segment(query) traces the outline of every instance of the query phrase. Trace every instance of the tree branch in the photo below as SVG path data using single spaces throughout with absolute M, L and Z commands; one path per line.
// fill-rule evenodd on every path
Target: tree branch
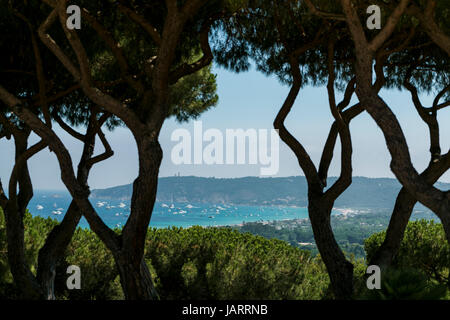
M 7 206 L 8 200 L 8 199 L 5 194 L 1 180 L 0 178 L 0 206 L 3 210 Z
M 335 121 L 332 125 L 322 153 L 322 155 L 319 167 L 319 175 L 320 179 L 325 187 L 327 186 L 328 171 L 332 161 L 337 138 L 338 134 L 337 122 Z M 344 118 L 345 122 L 349 124 L 351 120 L 361 114 L 365 109 L 359 104 L 361 103 L 357 103 L 343 112 L 342 117 Z
M 111 50 L 118 63 L 122 76 L 132 88 L 133 88 L 140 94 L 142 94 L 144 90 L 144 86 L 140 81 L 136 80 L 134 76 L 130 72 L 130 68 L 122 50 L 119 43 L 117 43 L 110 32 L 105 28 L 92 16 L 89 13 L 84 7 L 82 10 L 82 15 L 86 20 L 103 40 Z M 121 5 L 119 3 L 119 8 Z
M 42 150 L 47 147 L 47 143 L 43 140 L 42 140 L 37 143 L 19 155 L 15 162 L 15 164 L 11 173 L 9 183 L 9 199 L 13 201 L 16 197 L 17 191 L 17 183 L 23 167 L 29 159 Z
M 424 13 L 422 9 L 415 5 L 414 4 L 409 12 L 417 18 L 418 18 L 425 30 L 425 31 L 433 41 L 436 44 L 450 56 L 450 37 L 444 33 L 436 22 L 434 17 L 435 13 L 436 1 L 434 0 L 427 0 L 427 6 Z
M 75 66 L 51 37 L 50 35 L 46 33 L 50 26 L 54 23 L 58 16 L 58 9 L 59 8 L 55 7 L 47 18 L 42 25 L 38 28 L 38 34 L 41 40 L 53 53 L 64 66 L 72 75 L 75 79 L 76 83 L 81 81 L 81 75 L 79 70 Z
M 289 93 L 277 115 L 274 123 L 274 127 L 278 132 L 281 138 L 289 147 L 294 153 L 301 168 L 302 169 L 311 188 L 316 191 L 322 192 L 322 184 L 317 173 L 315 166 L 306 150 L 304 148 L 302 144 L 289 132 L 284 123 L 291 110 L 301 88 L 301 76 L 297 60 L 295 57 L 291 57 L 291 65 L 293 76 L 293 83 Z
M 441 109 L 443 108 L 450 103 L 450 101 L 444 102 L 443 104 L 439 104 L 440 99 L 442 98 L 447 91 L 450 91 L 450 84 L 448 85 L 438 93 L 433 102 L 432 109 L 436 109 L 441 108 Z
M 157 46 L 160 46 L 162 41 L 159 33 L 157 29 L 144 17 L 138 14 L 133 10 L 129 8 L 122 3 L 119 3 L 118 6 L 120 11 L 122 12 L 132 20 L 142 27 L 150 36 Z
M 125 122 L 130 129 L 135 132 L 145 131 L 138 118 L 123 104 L 104 92 L 92 85 L 91 80 L 87 57 L 84 49 L 75 31 L 67 29 L 65 22 L 67 20 L 67 16 L 64 5 L 67 0 L 59 1 L 57 7 L 55 3 L 44 0 L 47 3 L 53 6 L 53 10 L 49 16 L 39 29 L 39 36 L 43 42 L 55 55 L 81 86 L 85 94 L 95 103 L 101 106 L 118 117 Z M 46 32 L 50 26 L 54 23 L 59 14 L 61 23 L 66 35 L 67 39 L 75 52 L 79 63 L 81 67 L 81 71 L 76 68 L 52 38 Z
M 9 140 L 11 136 L 12 135 L 10 134 L 15 135 L 19 133 L 19 130 L 13 125 L 11 123 L 7 117 L 5 116 L 3 112 L 0 112 L 0 122 L 2 125 L 5 132 L 5 135 L 8 139 Z M 0 99 L 3 100 L 5 97 L 0 96 Z
M 53 112 L 53 119 L 58 123 L 60 127 L 74 138 L 83 142 L 85 141 L 86 136 L 80 133 L 75 130 L 70 126 L 65 123 L 57 113 L 58 112 Z
M 389 18 L 386 24 L 383 28 L 377 35 L 369 44 L 369 50 L 373 52 L 377 51 L 393 33 L 401 17 L 405 12 L 411 0 L 401 0 L 399 5 L 395 8 L 393 12 Z M 349 0 L 343 0 L 347 2 Z
M 48 127 L 34 114 L 22 105 L 21 101 L 7 91 L 0 85 L 0 99 L 6 103 L 16 115 L 30 127 L 38 135 L 49 145 L 57 157 L 60 167 L 62 180 L 79 207 L 83 212 L 90 225 L 91 229 L 99 236 L 110 249 L 117 250 L 119 245 L 118 236 L 108 227 L 104 223 L 97 213 L 88 199 L 89 195 L 89 191 L 86 187 L 79 184 L 73 169 L 72 159 L 69 152 L 56 134 Z
M 325 202 L 332 203 L 348 188 L 352 181 L 352 152 L 353 154 L 351 137 L 348 123 L 344 121 L 340 111 L 336 104 L 335 93 L 334 88 L 336 75 L 335 77 L 334 54 L 335 40 L 331 39 L 328 44 L 328 55 L 327 59 L 328 73 L 328 82 L 327 87 L 330 109 L 336 124 L 341 143 L 341 169 L 340 176 L 332 186 L 325 192 L 324 196 Z M 350 81 L 346 89 L 346 94 L 342 103 L 349 103 L 354 92 L 354 82 Z M 345 105 L 341 105 L 342 108 Z
M 213 57 L 212 51 L 209 42 L 209 38 L 208 38 L 211 25 L 213 21 L 208 21 L 202 28 L 200 32 L 200 43 L 203 54 L 202 58 L 195 62 L 191 64 L 185 63 L 170 73 L 170 77 L 169 82 L 171 85 L 176 83 L 180 79 L 185 76 L 192 74 L 198 71 L 212 63 Z
M 328 19 L 340 21 L 345 21 L 345 16 L 341 14 L 328 13 L 320 10 L 316 8 L 314 4 L 310 1 L 312 0 L 304 0 L 304 1 L 308 7 L 312 14 L 321 17 L 325 19 Z
M 46 88 L 44 71 L 42 58 L 37 41 L 34 28 L 30 21 L 23 15 L 15 10 L 14 9 L 14 13 L 22 20 L 26 23 L 29 29 L 32 42 L 33 51 L 35 59 L 36 76 L 37 76 L 39 91 L 40 106 L 42 110 L 46 124 L 50 127 L 52 126 L 52 123 L 49 111 L 47 98 L 46 95 Z
M 114 153 L 110 145 L 101 129 L 102 128 L 99 128 L 97 133 L 104 147 L 105 151 L 105 152 L 88 160 L 88 166 L 91 167 L 95 164 L 99 162 L 103 161 L 113 156 L 115 154 Z

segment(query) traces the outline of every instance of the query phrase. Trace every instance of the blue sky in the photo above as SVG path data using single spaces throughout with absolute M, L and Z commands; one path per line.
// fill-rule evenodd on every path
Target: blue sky
M 280 84 L 275 77 L 268 77 L 254 70 L 239 75 L 219 68 L 214 68 L 217 74 L 219 101 L 218 106 L 203 114 L 200 119 L 203 123 L 204 130 L 215 127 L 223 132 L 227 129 L 272 129 L 273 120 L 288 92 L 289 88 Z M 329 109 L 326 87 L 308 87 L 302 90 L 286 123 L 291 132 L 302 142 L 317 165 L 332 121 Z M 381 177 L 393 177 L 389 167 L 390 158 L 381 133 L 367 113 L 354 120 L 351 125 L 354 148 L 353 162 L 354 176 Z M 137 156 L 135 144 L 127 128 L 120 128 L 112 132 L 107 132 L 107 136 L 115 153 L 114 157 L 93 168 L 89 181 L 92 188 L 102 188 L 131 183 L 137 174 Z M 409 92 L 382 91 L 381 95 L 397 115 L 406 136 L 414 164 L 419 172 L 427 166 L 429 159 L 429 139 L 427 128 L 418 116 L 411 102 Z M 174 165 L 170 159 L 171 148 L 177 143 L 170 140 L 172 131 L 183 126 L 192 132 L 193 128 L 192 122 L 180 124 L 173 119 L 168 119 L 163 128 L 160 139 L 164 152 L 164 157 L 159 176 L 171 176 L 175 174 L 211 177 L 238 177 L 259 175 L 260 165 Z M 35 189 L 59 190 L 65 188 L 60 179 L 58 164 L 54 155 L 45 150 L 30 160 L 30 169 Z M 281 142 L 280 147 L 280 168 L 278 176 L 303 175 L 292 152 Z M 11 142 L 0 140 L 1 159 L 0 168 L 0 177 L 5 185 L 12 167 L 14 155 L 14 149 Z M 450 110 L 442 110 L 439 116 L 441 128 L 442 148 L 444 152 L 450 148 Z M 81 152 L 81 145 L 61 131 L 57 131 L 72 154 L 75 164 Z M 339 148 L 337 148 L 335 158 L 330 171 L 331 175 L 339 175 Z M 423 105 L 430 105 L 434 97 L 422 96 Z M 449 172 L 440 181 L 450 182 Z

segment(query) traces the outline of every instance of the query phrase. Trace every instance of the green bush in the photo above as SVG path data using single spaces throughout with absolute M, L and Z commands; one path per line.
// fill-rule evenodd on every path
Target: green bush
M 393 261 L 392 267 L 399 270 L 406 269 L 414 269 L 419 271 L 425 275 L 429 280 L 446 285 L 450 288 L 449 267 L 450 269 L 450 247 L 447 241 L 442 225 L 428 220 L 421 220 L 408 223 L 405 235 L 397 255 Z M 376 251 L 381 245 L 385 237 L 385 232 L 380 232 L 369 237 L 365 242 L 365 248 L 368 261 L 372 258 Z
M 447 291 L 447 286 L 430 281 L 424 273 L 415 269 L 390 269 L 382 274 L 381 289 L 379 290 L 370 290 L 366 289 L 361 299 L 372 300 L 439 300 L 445 298 Z
M 162 299 L 321 299 L 328 285 L 328 277 L 324 266 L 319 257 L 312 258 L 308 252 L 295 248 L 280 240 L 270 240 L 249 234 L 243 234 L 227 228 L 208 228 L 194 227 L 187 229 L 178 228 L 166 229 L 150 229 L 147 237 L 145 258 L 152 274 L 158 291 Z M 55 288 L 58 299 L 86 300 L 91 299 L 122 299 L 123 295 L 114 261 L 109 251 L 92 231 L 78 228 L 66 252 L 66 257 L 58 264 Z M 57 222 L 51 219 L 32 217 L 27 213 L 25 220 L 25 243 L 27 260 L 33 272 L 36 270 L 38 251 L 43 244 L 47 235 Z M 12 278 L 8 268 L 6 250 L 6 236 L 4 218 L 0 211 L 0 298 L 14 298 Z M 70 290 L 66 289 L 67 267 L 72 264 L 81 267 L 81 290 Z
M 165 299 L 320 299 L 328 286 L 328 277 L 324 266 L 319 258 L 312 258 L 308 252 L 293 247 L 282 241 L 274 239 L 270 240 L 247 233 L 240 233 L 227 228 L 210 228 L 194 227 L 187 229 L 178 228 L 166 229 L 154 229 L 149 232 L 146 245 L 146 260 L 153 266 L 157 276 L 157 288 L 161 296 Z
M 71 243 L 68 247 L 65 260 L 58 266 L 57 271 L 56 289 L 59 297 L 72 300 L 110 300 L 123 299 L 123 293 L 120 284 L 119 278 L 112 255 L 103 243 L 95 234 L 89 230 L 78 228 L 75 233 Z M 81 290 L 68 290 L 66 284 L 67 277 L 66 270 L 69 265 L 75 265 L 81 268 Z
M 0 207 L 0 298 L 10 296 L 9 290 L 11 286 L 12 280 L 9 270 L 7 256 L 7 242 L 6 233 L 5 220 L 2 209 Z
M 309 252 L 298 249 L 281 240 L 269 239 L 225 228 L 211 228 L 194 227 L 190 228 L 150 229 L 147 236 L 145 257 L 161 299 L 321 299 L 330 297 L 328 276 L 319 255 L 314 258 Z M 392 270 L 382 275 L 382 290 L 368 291 L 365 287 L 365 261 L 351 259 L 355 266 L 355 296 L 364 299 L 440 299 L 445 295 L 449 284 L 450 249 L 441 225 L 430 221 L 421 220 L 409 224 L 398 254 L 394 260 Z M 109 251 L 92 231 L 78 228 L 75 233 L 64 258 L 57 267 L 56 290 L 58 299 L 86 300 L 91 299 L 124 299 L 114 261 Z M 28 212 L 24 220 L 26 258 L 33 272 L 36 268 L 38 251 L 43 244 L 48 233 L 56 224 L 55 220 L 33 217 Z M 5 220 L 0 208 L 0 298 L 14 298 L 16 294 L 7 261 Z M 66 290 L 66 268 L 72 264 L 81 267 L 81 290 Z M 365 242 L 365 249 L 369 260 L 383 241 L 385 232 L 372 235 Z

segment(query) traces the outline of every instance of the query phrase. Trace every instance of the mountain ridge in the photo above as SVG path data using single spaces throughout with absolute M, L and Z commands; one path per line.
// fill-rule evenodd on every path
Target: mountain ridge
M 307 206 L 307 186 L 305 177 L 301 176 L 262 178 L 258 177 L 226 178 L 183 176 L 176 176 L 172 177 L 163 177 L 159 178 L 158 186 L 157 201 L 161 202 L 200 203 L 228 204 L 233 205 L 294 206 Z M 353 177 L 353 183 L 335 203 L 335 207 L 370 208 L 392 208 L 395 202 L 396 197 L 401 188 L 400 184 L 396 179 L 386 178 Z M 109 188 L 92 190 L 91 197 L 97 199 L 131 200 L 132 184 Z M 450 183 L 437 182 L 436 186 L 445 190 L 450 189 Z M 328 181 L 328 187 L 338 178 L 330 177 Z M 422 209 L 426 207 L 419 205 Z

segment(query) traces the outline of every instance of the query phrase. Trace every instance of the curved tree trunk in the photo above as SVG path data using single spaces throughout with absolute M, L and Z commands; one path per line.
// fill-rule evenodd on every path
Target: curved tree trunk
M 121 249 L 115 260 L 120 276 L 122 286 L 126 299 L 133 300 L 154 300 L 159 298 L 155 288 L 149 271 L 144 259 L 145 241 L 157 193 L 159 170 L 163 154 L 161 147 L 158 141 L 151 137 L 143 136 L 136 139 L 138 145 L 139 157 L 139 176 L 134 182 L 130 216 L 122 232 L 122 240 Z
M 374 255 L 371 259 L 370 264 L 377 265 L 382 269 L 388 268 L 391 264 L 400 247 L 407 225 L 417 200 L 403 186 L 397 197 L 395 205 L 386 234 L 385 239 Z M 436 160 L 438 161 L 433 160 L 425 171 L 421 175 L 429 184 L 433 184 L 447 171 L 450 166 L 450 152 Z M 446 231 L 447 237 L 450 233 Z
M 64 257 L 65 251 L 72 239 L 74 233 L 82 215 L 81 210 L 73 199 L 61 223 L 54 228 L 48 236 L 44 245 L 39 251 L 38 262 L 37 278 L 44 292 L 46 299 L 53 300 L 55 299 L 54 285 L 57 263 Z M 106 119 L 105 117 L 99 122 L 96 121 L 97 112 L 92 111 L 91 117 L 85 135 L 79 138 L 84 144 L 82 154 L 78 165 L 77 178 L 78 182 L 82 185 L 87 185 L 89 174 L 93 164 L 93 157 L 95 146 L 95 140 L 97 134 L 104 144 L 105 149 L 105 153 L 96 157 L 99 161 L 106 159 L 113 154 L 108 149 L 109 145 L 105 144 L 104 137 L 100 129 Z
M 416 205 L 417 201 L 414 197 L 409 194 L 405 188 L 402 188 L 396 200 L 395 206 L 387 230 L 385 239 L 370 261 L 370 265 L 378 265 L 383 270 L 389 268 L 400 247 L 406 228 L 415 205 Z
M 316 244 L 329 275 L 332 289 L 336 299 L 343 300 L 351 299 L 353 295 L 353 264 L 348 261 L 337 243 L 332 230 L 330 221 L 332 207 L 324 203 L 322 197 L 316 197 L 309 195 L 309 201 L 308 210 Z
M 445 231 L 448 243 L 450 243 L 450 211 L 447 215 L 443 215 L 441 218 L 441 220 L 444 230 Z M 449 204 L 447 200 L 447 202 L 446 206 L 448 207 L 450 206 L 450 202 Z
M 366 38 L 356 10 L 350 0 L 340 0 L 348 27 L 351 33 L 355 47 L 356 59 L 356 76 L 357 82 L 356 93 L 361 103 L 383 133 L 386 145 L 391 156 L 390 168 L 401 184 L 420 202 L 431 210 L 443 221 L 447 236 L 450 240 L 450 228 L 445 226 L 450 218 L 450 193 L 441 191 L 425 181 L 418 173 L 412 163 L 407 142 L 401 127 L 395 115 L 386 103 L 379 95 L 372 85 L 373 75 L 373 59 L 376 52 L 393 32 L 398 21 L 408 6 L 408 1 L 402 0 L 397 7 L 383 30 L 369 43 Z
M 15 286 L 19 293 L 21 299 L 30 300 L 41 299 L 43 298 L 43 294 L 36 279 L 29 268 L 25 257 L 24 234 L 24 228 L 22 216 L 16 206 L 9 204 L 5 209 L 5 217 L 7 236 L 7 248 L 9 267 L 14 279 Z
M 40 249 L 38 259 L 38 266 L 37 279 L 45 295 L 45 299 L 52 300 L 56 299 L 55 295 L 54 286 L 57 262 L 64 257 L 65 251 L 71 240 L 81 217 L 81 213 L 73 200 L 62 222 L 53 229 L 48 236 L 44 246 Z
M 144 259 L 142 259 L 140 263 L 133 263 L 132 259 L 128 254 L 124 253 L 115 258 L 116 263 L 120 276 L 120 280 L 124 294 L 126 300 L 159 300 L 159 297 L 154 285 L 149 269 Z
M 9 199 L 4 209 L 7 235 L 7 246 L 9 267 L 14 279 L 15 285 L 19 292 L 21 298 L 26 300 L 37 299 L 41 299 L 43 294 L 35 277 L 31 271 L 28 265 L 25 254 L 24 233 L 24 228 L 23 219 L 29 202 L 33 195 L 33 191 L 25 154 L 28 152 L 28 138 L 30 133 L 29 129 L 16 134 L 14 140 L 16 153 L 15 157 L 16 163 L 10 177 L 9 194 Z M 20 191 L 16 194 L 17 184 Z

